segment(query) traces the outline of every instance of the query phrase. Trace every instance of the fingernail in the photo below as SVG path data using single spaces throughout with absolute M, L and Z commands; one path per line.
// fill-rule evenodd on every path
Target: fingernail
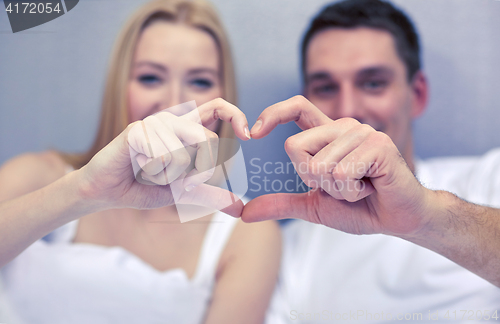
M 254 133 L 258 132 L 260 129 L 262 125 L 262 120 L 260 119 L 258 119 L 252 128 L 251 132 Z
M 245 135 L 248 139 L 252 139 L 251 138 L 248 126 L 245 126 L 244 131 Z
M 189 192 L 195 188 L 197 186 L 193 185 L 190 185 L 188 186 L 184 189 L 188 192 Z

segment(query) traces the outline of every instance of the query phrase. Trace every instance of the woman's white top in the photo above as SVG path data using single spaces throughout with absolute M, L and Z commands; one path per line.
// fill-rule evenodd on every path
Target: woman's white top
M 194 277 L 190 279 L 182 268 L 160 272 L 130 252 L 120 247 L 108 247 L 84 243 L 72 243 L 77 227 L 77 221 L 68 224 L 55 231 L 45 238 L 36 242 L 1 271 L 6 296 L 16 312 L 25 323 L 67 324 L 139 323 L 202 323 L 210 303 L 215 281 L 215 275 L 220 256 L 223 251 L 236 223 L 237 219 L 220 212 L 214 215 L 205 235 Z

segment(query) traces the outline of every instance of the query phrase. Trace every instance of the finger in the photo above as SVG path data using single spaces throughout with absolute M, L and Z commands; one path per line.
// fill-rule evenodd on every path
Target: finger
M 179 121 L 179 118 L 171 115 L 175 122 L 167 122 L 167 120 L 156 115 L 147 118 L 151 118 L 149 122 L 153 129 L 156 135 L 168 151 L 170 156 L 170 163 L 166 164 L 163 171 L 155 175 L 157 180 L 164 179 L 167 184 L 170 183 L 179 177 L 191 163 L 191 157 L 178 135 L 179 131 L 175 131 L 171 129 L 171 125 Z M 200 132 L 196 128 L 200 125 L 188 125 L 192 127 L 186 127 L 182 132 L 184 135 L 190 132 L 195 135 Z M 195 140 L 204 140 L 198 135 Z M 186 135 L 184 138 L 188 138 Z
M 181 116 L 197 108 L 195 100 L 191 100 L 191 101 L 186 102 L 173 106 L 168 106 L 164 104 L 166 103 L 162 103 L 157 106 L 155 110 L 159 110 L 154 115 L 160 114 L 163 112 L 168 112 L 176 116 Z
M 370 126 L 361 124 L 353 119 L 348 118 L 335 121 L 322 126 L 315 127 L 304 131 L 287 139 L 285 143 L 285 149 L 302 180 L 311 188 L 323 188 L 336 199 L 343 199 L 339 192 L 335 192 L 335 187 L 333 183 L 335 180 L 331 174 L 332 170 L 336 167 L 339 161 L 358 146 L 359 146 L 369 133 L 374 131 Z
M 220 119 L 221 120 L 231 123 L 237 137 L 243 140 L 247 140 L 250 139 L 250 134 L 248 130 L 248 123 L 245 114 L 235 106 L 228 102 L 220 98 L 208 102 L 200 106 L 196 109 L 180 117 L 196 122 L 199 120 L 203 126 L 208 126 Z
M 335 180 L 335 190 L 339 192 L 346 201 L 353 202 L 360 200 L 368 196 L 374 192 L 375 188 L 369 178 L 374 175 L 379 176 L 378 171 L 381 154 L 387 154 L 378 149 L 369 141 L 364 141 L 361 145 L 345 156 L 332 171 L 332 175 Z
M 190 191 L 195 187 L 211 179 L 215 171 L 216 164 L 217 160 L 218 144 L 218 140 L 216 138 L 214 142 L 207 141 L 199 144 L 195 149 L 188 147 L 188 152 L 193 151 L 192 156 L 195 156 L 194 167 L 193 169 L 189 171 L 184 180 L 183 187 L 184 185 L 185 190 Z
M 155 145 L 151 145 L 152 158 L 147 156 L 143 154 L 138 154 L 135 159 L 145 175 L 154 176 L 160 173 L 163 173 L 163 170 L 170 164 L 172 157 L 171 153 L 169 153 L 167 148 L 163 144 L 157 135 L 158 134 L 151 134 L 150 138 L 154 141 L 160 143 Z
M 191 145 L 195 145 L 202 142 L 206 141 L 206 128 L 199 122 L 194 122 L 190 119 L 179 117 L 174 115 L 169 112 L 163 111 L 154 116 L 164 125 L 162 126 L 172 130 L 175 134 L 182 142 L 182 146 Z
M 172 126 L 175 133 L 185 144 L 193 146 L 196 150 L 196 158 L 194 166 L 198 173 L 213 169 L 216 165 L 218 154 L 219 139 L 217 134 L 207 129 L 201 125 L 195 124 L 183 119 L 179 118 Z
M 309 186 L 315 188 L 320 187 L 333 197 L 337 199 L 346 199 L 350 201 L 355 198 L 357 200 L 365 197 L 373 191 L 372 185 L 361 178 L 365 175 L 358 176 L 355 172 L 363 169 L 365 165 L 365 161 L 360 161 L 356 159 L 352 155 L 347 158 L 350 153 L 359 148 L 365 141 L 375 130 L 369 126 L 363 124 L 347 122 L 355 126 L 349 128 L 344 127 L 336 127 L 340 120 L 329 125 L 330 129 L 322 129 L 326 127 L 319 127 L 304 132 L 293 144 L 299 148 L 291 151 L 290 157 L 298 163 L 304 164 L 304 158 L 308 157 L 307 166 L 308 174 L 300 177 L 309 178 Z M 310 152 L 307 152 L 307 143 L 311 142 L 321 143 L 321 145 L 329 143 L 316 153 L 313 152 L 320 146 L 309 143 Z M 344 121 L 342 126 L 346 126 Z M 358 192 L 363 190 L 363 194 Z M 336 173 L 332 172 L 337 169 Z
M 129 137 L 132 141 L 132 148 L 139 153 L 134 157 L 145 175 L 153 176 L 163 171 L 170 162 L 172 158 L 168 148 L 159 136 L 156 129 L 161 128 L 161 124 L 158 123 L 156 117 L 150 116 L 136 124 L 129 133 Z M 170 134 L 166 136 L 172 137 Z
M 261 196 L 254 199 L 244 206 L 241 218 L 244 222 L 252 222 L 292 218 L 301 219 L 312 223 L 319 224 L 351 233 L 368 233 L 371 231 L 359 229 L 366 227 L 360 213 L 356 210 L 362 211 L 364 207 L 359 204 L 353 204 L 344 200 L 342 201 L 337 200 L 320 190 L 301 194 L 274 194 Z
M 128 132 L 127 136 L 130 156 L 134 173 L 139 182 L 142 178 L 141 177 L 142 169 L 146 170 L 146 174 L 154 175 L 163 169 L 165 164 L 168 164 L 169 160 L 168 150 L 164 146 L 153 131 L 149 122 L 139 121 L 131 126 Z M 158 167 L 158 161 L 163 161 L 163 165 L 161 162 Z M 156 161 L 155 155 L 158 159 Z
M 238 196 L 224 189 L 206 184 L 201 184 L 189 192 L 184 190 L 181 188 L 173 188 L 172 190 L 179 193 L 179 197 L 175 197 L 175 202 L 181 204 L 188 204 L 212 208 L 212 209 L 221 211 L 235 217 L 240 217 L 243 209 L 243 203 Z
M 257 197 L 246 204 L 241 215 L 242 220 L 246 222 L 255 222 L 269 220 L 277 220 L 291 218 L 304 219 L 304 220 L 308 218 L 308 193 L 297 194 L 283 193 L 278 193 L 276 194 L 270 194 Z
M 148 158 L 153 159 L 169 153 L 169 151 L 157 134 L 156 129 L 158 127 L 157 123 L 157 119 L 151 116 L 146 118 L 140 123 L 143 131 L 144 137 L 143 137 L 147 144 L 142 146 L 148 147 L 143 151 Z
M 199 172 L 195 169 L 191 170 L 187 175 L 185 178 L 183 185 L 186 191 L 190 191 L 192 190 L 199 185 L 211 179 L 215 172 L 215 168 L 213 168 L 203 172 Z
M 354 178 L 354 171 L 357 171 L 365 165 L 364 161 L 354 160 L 352 156 L 346 158 L 348 155 L 359 147 L 374 130 L 370 126 L 359 123 L 332 141 L 313 156 L 310 162 L 311 176 L 317 183 L 320 187 L 333 197 L 337 199 L 346 199 L 351 202 L 358 189 L 362 191 L 366 188 L 366 195 L 371 193 L 371 184 L 361 179 L 363 176 Z M 333 174 L 333 170 L 342 170 L 345 177 L 340 179 Z M 345 176 L 347 171 L 352 171 L 349 176 Z M 329 135 L 327 131 L 324 135 Z M 361 196 L 356 197 L 361 199 Z
M 303 130 L 326 124 L 332 121 L 316 107 L 305 98 L 302 96 L 297 96 L 278 103 L 267 108 L 261 113 L 256 123 L 252 128 L 251 133 L 252 138 L 261 138 L 267 135 L 279 124 L 284 124 L 293 121 Z
M 217 134 L 200 125 L 178 117 L 172 124 L 175 134 L 186 144 L 191 144 L 194 148 L 194 152 L 192 147 L 185 147 L 191 157 L 195 157 L 194 166 L 192 170 L 187 169 L 186 172 L 188 172 L 183 185 L 190 190 L 200 184 L 210 179 L 215 171 L 218 155 L 219 138 Z
M 185 186 L 190 189 L 210 179 L 214 172 L 217 160 L 218 148 L 218 138 L 217 134 L 207 129 L 200 124 L 194 122 L 188 118 L 181 118 L 174 115 L 169 112 L 162 112 L 155 115 L 166 127 L 171 128 L 175 135 L 181 142 L 191 158 L 196 157 L 194 164 L 194 169 L 178 169 L 179 172 L 185 171 L 188 172 L 185 182 Z M 177 152 L 172 152 L 173 157 L 177 155 Z M 171 165 L 175 166 L 175 160 Z M 164 143 L 167 145 L 170 143 Z
M 334 179 L 331 172 L 338 163 L 334 160 L 319 159 L 314 155 L 320 152 L 330 145 L 329 141 L 338 134 L 338 129 L 331 127 L 330 124 L 309 129 L 287 139 L 285 143 L 285 149 L 293 164 L 296 171 L 304 183 L 309 187 L 314 189 L 323 188 L 333 197 L 337 199 L 343 199 L 342 195 L 338 192 L 334 190 Z
M 153 160 L 145 155 L 141 154 L 137 154 L 135 158 L 136 160 L 136 161 L 141 169 L 144 169 L 145 165 Z
M 328 144 L 315 153 L 312 159 L 312 164 L 327 162 L 332 162 L 326 172 L 331 172 L 337 163 L 341 161 L 344 157 L 362 144 L 370 134 L 376 132 L 371 126 L 364 124 L 356 123 L 353 127 L 344 132 L 344 131 L 337 128 L 331 131 L 327 130 L 322 133 L 317 132 L 313 135 L 317 137 L 317 142 L 326 143 Z M 302 142 L 308 141 L 314 141 L 314 139 L 311 135 L 308 136 L 301 139 Z M 335 124 L 331 126 L 335 127 Z
M 314 156 L 320 151 L 345 133 L 352 131 L 356 132 L 355 128 L 361 125 L 357 120 L 350 118 L 345 118 L 330 122 L 324 125 L 311 128 L 303 131 L 289 138 L 285 144 L 285 149 L 289 149 L 291 153 L 300 151 L 305 152 L 310 156 Z
M 297 172 L 303 181 L 310 187 L 316 188 L 313 184 L 309 183 L 317 176 L 327 172 L 326 168 L 322 169 L 323 165 L 320 163 L 312 164 L 314 155 L 330 143 L 331 139 L 340 135 L 339 128 L 333 127 L 330 122 L 329 124 L 312 128 L 304 131 L 288 138 L 285 143 L 285 150 L 290 158 Z
M 153 150 L 152 148 L 150 139 L 144 121 L 139 121 L 133 124 L 129 131 L 127 135 L 129 147 L 137 154 L 141 154 L 148 158 L 152 158 L 153 154 Z M 155 143 L 156 146 L 159 143 Z
M 142 183 L 152 185 L 150 184 L 159 185 L 164 185 L 170 184 L 168 183 L 174 180 L 169 180 L 166 174 L 165 170 L 162 171 L 157 174 L 153 175 L 148 175 L 145 171 L 141 171 L 139 175 L 144 180 L 151 182 L 151 183 L 139 181 Z

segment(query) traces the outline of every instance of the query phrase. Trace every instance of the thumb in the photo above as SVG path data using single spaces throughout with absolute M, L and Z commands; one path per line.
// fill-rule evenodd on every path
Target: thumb
M 212 213 L 217 210 L 221 211 L 234 217 L 240 217 L 243 207 L 243 203 L 237 195 L 225 189 L 215 186 L 204 184 L 199 185 L 188 192 L 183 189 L 182 181 L 174 181 L 171 187 L 175 203 L 201 206 L 213 209 Z
M 307 219 L 308 215 L 307 212 L 309 208 L 310 201 L 308 198 L 308 193 L 295 194 L 287 193 L 278 193 L 265 195 L 255 198 L 244 206 L 241 218 L 245 222 L 255 222 L 269 220 L 277 220 L 289 218 Z

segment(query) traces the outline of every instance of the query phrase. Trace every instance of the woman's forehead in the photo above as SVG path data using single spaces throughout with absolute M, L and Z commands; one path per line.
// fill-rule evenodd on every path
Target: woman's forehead
M 218 51 L 215 41 L 209 33 L 200 29 L 183 24 L 172 23 L 165 21 L 160 21 L 150 25 L 142 32 L 137 45 L 135 55 L 135 61 L 139 61 L 144 60 L 161 62 L 176 61 L 190 61 L 194 63 L 199 63 L 203 62 L 203 66 L 217 67 L 219 59 Z

